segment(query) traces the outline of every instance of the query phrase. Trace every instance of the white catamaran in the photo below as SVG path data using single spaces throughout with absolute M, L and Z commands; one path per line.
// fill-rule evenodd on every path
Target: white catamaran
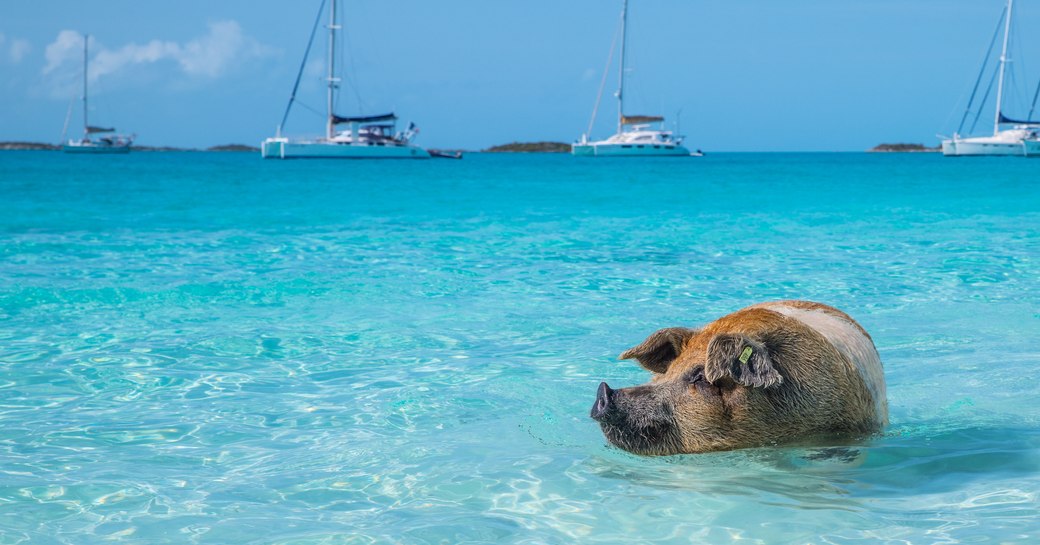
M 615 94 L 618 104 L 618 114 L 617 133 L 603 140 L 589 141 L 589 135 L 592 130 L 599 104 L 598 96 L 587 133 L 583 134 L 580 140 L 572 144 L 572 154 L 576 156 L 606 157 L 647 156 L 691 156 L 690 151 L 682 145 L 683 137 L 662 129 L 651 128 L 651 124 L 664 122 L 664 117 L 652 115 L 625 115 L 624 110 L 626 31 L 628 0 L 624 0 L 621 18 L 621 35 L 618 90 Z M 600 97 L 603 93 L 601 84 Z
M 116 153 L 126 153 L 130 151 L 134 136 L 117 134 L 113 128 L 91 126 L 88 121 L 88 42 L 89 36 L 84 35 L 83 70 L 83 91 L 82 98 L 83 120 L 83 138 L 64 141 L 62 148 L 64 152 L 73 153 L 105 154 Z M 93 137 L 91 135 L 101 135 Z
M 262 157 L 273 159 L 308 158 L 337 158 L 360 159 L 389 158 L 430 158 L 430 152 L 411 143 L 418 131 L 412 123 L 405 132 L 396 132 L 396 117 L 393 113 L 376 115 L 344 117 L 334 114 L 335 102 L 340 80 L 335 75 L 336 32 L 341 28 L 337 23 L 336 0 L 323 0 L 306 49 L 309 53 L 326 1 L 330 3 L 328 28 L 327 77 L 327 117 L 325 137 L 306 140 L 293 140 L 282 136 L 282 130 L 294 101 L 308 55 L 305 53 L 289 102 L 275 136 L 264 140 L 261 145 Z M 343 130 L 338 129 L 342 125 L 348 126 Z
M 1002 51 L 999 59 L 999 66 L 993 136 L 962 137 L 959 133 L 967 120 L 987 64 L 985 59 L 958 130 L 952 137 L 943 139 L 942 144 L 942 152 L 944 156 L 1022 156 L 1029 157 L 1040 156 L 1040 135 L 1037 131 L 1040 126 L 1040 121 L 1024 121 L 1012 119 L 1004 115 L 1002 111 L 1005 87 L 1006 64 L 1012 60 L 1008 58 L 1008 47 L 1011 31 L 1013 0 L 1008 0 L 1002 16 L 1002 21 L 1004 29 Z M 996 33 L 990 45 L 990 52 L 996 39 Z M 1005 124 L 1011 127 L 1000 130 Z M 1034 107 L 1036 100 L 1036 94 L 1034 94 Z M 987 61 L 991 53 L 987 53 Z M 1028 117 L 1032 118 L 1032 110 Z

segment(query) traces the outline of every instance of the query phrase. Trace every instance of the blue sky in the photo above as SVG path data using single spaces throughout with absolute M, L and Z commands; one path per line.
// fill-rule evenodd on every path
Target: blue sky
M 955 130 L 1004 0 L 630 0 L 628 113 L 664 114 L 673 122 L 679 111 L 689 147 L 721 151 L 863 150 L 881 142 L 937 142 L 935 135 Z M 79 94 L 81 32 L 92 35 L 91 120 L 138 134 L 138 144 L 201 147 L 226 143 L 257 143 L 274 132 L 286 103 L 320 0 L 185 0 L 169 2 L 63 0 L 46 2 L 8 1 L 0 25 L 0 140 L 58 141 L 71 99 Z M 340 114 L 396 112 L 404 122 L 415 121 L 422 130 L 417 143 L 432 147 L 477 149 L 512 141 L 573 141 L 586 129 L 617 22 L 621 0 L 344 0 L 343 11 L 349 42 L 346 73 L 351 85 L 343 91 Z M 1040 70 L 1040 45 L 1023 31 L 1013 50 L 1018 83 L 1009 113 L 1025 115 Z M 323 38 L 316 43 L 300 94 L 305 104 L 323 111 Z M 297 107 L 285 128 L 288 134 L 308 135 L 322 132 L 322 117 Z M 1036 29 L 1040 23 L 1040 0 L 1021 0 L 1016 4 L 1018 29 Z M 610 83 L 594 136 L 611 132 Z

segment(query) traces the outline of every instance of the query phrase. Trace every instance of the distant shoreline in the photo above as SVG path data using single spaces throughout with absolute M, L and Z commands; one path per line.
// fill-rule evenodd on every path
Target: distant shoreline
M 942 150 L 939 146 L 932 148 L 919 143 L 882 143 L 867 151 L 869 152 L 896 153 L 938 152 Z
M 256 153 L 261 150 L 256 147 L 240 144 L 223 144 L 225 145 L 212 146 L 204 149 L 198 148 L 183 148 L 164 146 L 132 146 L 130 150 L 140 152 L 162 152 L 166 151 L 185 152 L 245 152 Z M 4 142 L 0 142 L 0 150 L 12 150 L 59 151 L 63 148 L 61 145 L 37 142 L 9 141 Z
M 490 147 L 478 153 L 549 153 L 566 154 L 571 152 L 571 145 L 563 142 L 540 141 L 536 142 L 515 142 Z M 225 144 L 202 148 L 187 148 L 167 146 L 132 146 L 132 151 L 139 152 L 218 152 L 259 153 L 261 148 L 242 144 Z M 919 143 L 883 143 L 865 151 L 869 153 L 932 153 L 941 152 L 941 146 L 929 147 Z M 16 141 L 0 141 L 0 151 L 61 151 L 62 145 L 40 142 Z M 730 152 L 733 153 L 832 153 L 825 151 L 757 152 Z M 833 153 L 857 153 L 854 151 L 838 151 Z
M 507 144 L 495 146 L 485 149 L 484 152 L 491 153 L 568 153 L 572 150 L 570 144 L 558 142 L 542 141 L 540 142 L 515 142 Z

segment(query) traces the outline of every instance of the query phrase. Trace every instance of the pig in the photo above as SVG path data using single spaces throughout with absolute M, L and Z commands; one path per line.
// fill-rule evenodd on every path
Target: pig
M 670 327 L 654 332 L 640 344 L 623 352 L 618 359 L 633 359 L 653 374 L 649 383 L 616 390 L 601 382 L 590 415 L 598 422 L 607 440 L 615 446 L 638 455 L 667 455 L 719 451 L 773 445 L 841 440 L 868 436 L 882 430 L 889 420 L 882 362 L 870 335 L 849 315 L 833 307 L 813 302 L 791 300 L 759 303 L 720 318 L 700 328 Z

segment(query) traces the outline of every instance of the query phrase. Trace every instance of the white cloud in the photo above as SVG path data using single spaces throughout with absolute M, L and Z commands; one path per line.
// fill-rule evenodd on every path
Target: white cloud
M 11 43 L 8 52 L 8 56 L 13 63 L 20 63 L 31 50 L 31 45 L 27 40 L 19 39 L 14 39 Z
M 69 30 L 62 30 L 58 35 L 55 41 L 45 47 L 45 58 L 47 63 L 43 70 L 45 75 L 53 72 L 62 65 L 71 60 L 80 58 L 82 54 L 83 40 L 83 36 L 77 32 Z
M 167 59 L 176 59 L 181 47 L 175 42 L 153 40 L 145 44 L 129 44 L 115 50 L 101 49 L 91 60 L 89 70 L 89 79 L 93 81 L 103 76 L 116 73 L 128 66 L 139 64 L 148 64 L 158 62 Z
M 207 34 L 183 43 L 172 41 L 152 40 L 144 44 L 130 43 L 114 50 L 97 44 L 91 37 L 90 49 L 93 54 L 90 61 L 89 80 L 94 81 L 103 76 L 118 73 L 133 66 L 163 62 L 174 62 L 185 75 L 202 78 L 217 78 L 225 74 L 228 69 L 248 59 L 269 56 L 275 51 L 244 34 L 238 22 L 231 20 L 211 23 Z M 74 31 L 64 29 L 46 49 L 45 54 L 46 64 L 41 72 L 46 76 L 61 71 L 74 71 L 73 64 L 81 62 L 84 36 Z
M 16 64 L 22 61 L 31 50 L 31 45 L 27 40 L 15 38 L 11 38 L 9 42 L 7 38 L 3 33 L 0 33 L 0 53 L 4 56 L 11 62 Z
M 176 59 L 187 74 L 217 77 L 239 57 L 253 57 L 262 56 L 267 53 L 266 48 L 254 40 L 244 35 L 239 24 L 234 21 L 224 21 L 210 24 L 210 34 L 189 42 L 183 47 Z

